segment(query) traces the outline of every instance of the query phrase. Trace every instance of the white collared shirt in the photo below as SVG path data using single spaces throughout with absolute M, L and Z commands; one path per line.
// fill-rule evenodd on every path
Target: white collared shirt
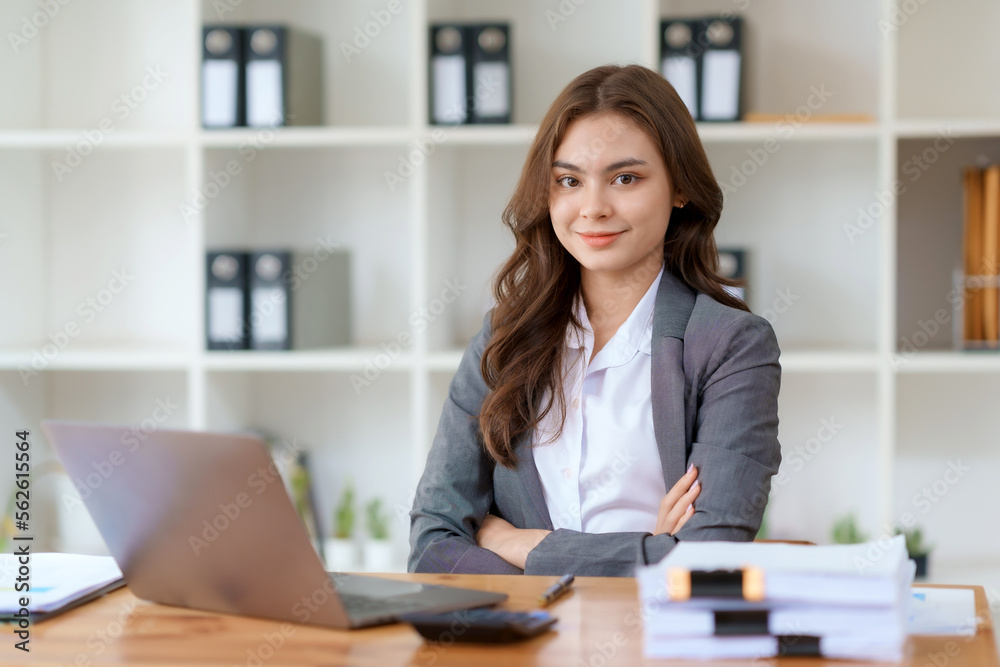
M 588 365 L 594 346 L 594 334 L 580 296 L 575 305 L 582 331 L 570 325 L 567 330 L 563 386 L 567 414 L 560 438 L 550 442 L 557 428 L 557 409 L 552 409 L 535 431 L 534 459 L 554 529 L 564 528 L 591 533 L 654 531 L 660 503 L 666 492 L 653 425 L 651 398 L 651 340 L 655 298 L 663 268 L 628 318 Z

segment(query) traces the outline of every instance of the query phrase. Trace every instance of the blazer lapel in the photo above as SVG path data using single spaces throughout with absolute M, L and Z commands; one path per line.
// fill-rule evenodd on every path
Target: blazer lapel
M 553 531 L 553 525 L 547 507 L 542 487 L 533 456 L 533 435 L 529 432 L 521 436 L 519 443 L 515 445 L 515 450 L 518 454 L 517 477 L 526 494 L 522 499 L 521 505 L 524 516 L 526 526 L 538 527 Z
M 695 292 L 665 269 L 657 291 L 654 314 L 652 346 L 651 386 L 654 432 L 660 456 L 662 470 L 667 490 L 684 474 L 687 455 L 687 432 L 685 420 L 685 398 L 687 392 L 683 365 L 684 345 L 684 335 L 695 301 Z
M 651 382 L 654 430 L 660 456 L 663 474 L 668 490 L 684 473 L 687 456 L 686 447 L 685 399 L 686 390 L 683 367 L 684 335 L 695 301 L 695 292 L 664 269 L 656 295 L 653 324 Z M 525 525 L 553 529 L 533 455 L 532 438 L 530 432 L 521 436 L 515 448 L 519 458 L 516 475 L 526 495 L 521 503 Z

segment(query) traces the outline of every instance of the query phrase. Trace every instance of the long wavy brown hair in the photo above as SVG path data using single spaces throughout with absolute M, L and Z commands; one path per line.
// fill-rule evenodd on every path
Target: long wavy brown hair
M 560 94 L 544 117 L 527 157 L 515 191 L 501 216 L 515 238 L 515 251 L 498 272 L 492 289 L 497 303 L 491 317 L 492 336 L 481 359 L 481 372 L 490 390 L 480 410 L 479 421 L 485 447 L 496 463 L 512 469 L 518 465 L 513 443 L 521 435 L 534 428 L 554 408 L 562 425 L 566 414 L 562 385 L 562 357 L 567 326 L 581 326 L 573 312 L 573 303 L 580 287 L 580 266 L 555 236 L 548 208 L 553 157 L 570 124 L 579 117 L 613 113 L 633 122 L 659 147 L 675 189 L 688 201 L 683 208 L 673 208 L 663 247 L 665 269 L 695 290 L 729 306 L 748 311 L 747 305 L 724 290 L 724 286 L 739 284 L 718 275 L 718 258 L 713 233 L 722 211 L 723 197 L 697 133 L 694 120 L 675 90 L 661 75 L 643 66 L 605 66 L 592 69 L 573 80 Z

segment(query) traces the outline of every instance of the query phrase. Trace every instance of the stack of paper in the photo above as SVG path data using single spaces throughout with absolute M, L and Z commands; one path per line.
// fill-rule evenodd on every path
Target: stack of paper
M 31 554 L 28 566 L 30 589 L 24 590 L 25 577 L 21 572 L 22 564 L 14 554 L 0 554 L 0 620 L 13 619 L 21 608 L 21 598 L 27 598 L 29 602 L 27 607 L 33 619 L 38 620 L 73 607 L 125 584 L 122 575 L 113 557 L 56 553 Z
M 638 569 L 637 574 L 645 628 L 644 641 L 647 658 L 750 658 L 786 655 L 817 655 L 840 659 L 895 660 L 902 659 L 913 570 L 902 536 L 890 540 L 856 545 L 811 546 L 763 543 L 681 542 L 658 564 Z M 676 583 L 693 572 L 692 583 L 705 579 L 699 572 L 742 571 L 748 583 L 724 595 L 721 588 L 706 597 L 693 585 L 688 592 Z M 751 600 L 743 595 L 755 589 Z

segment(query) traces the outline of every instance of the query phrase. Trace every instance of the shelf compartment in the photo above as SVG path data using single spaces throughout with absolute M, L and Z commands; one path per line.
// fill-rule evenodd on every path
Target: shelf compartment
M 861 529 L 872 536 L 879 528 L 880 481 L 885 478 L 874 453 L 879 450 L 877 415 L 877 378 L 871 373 L 814 376 L 790 375 L 784 377 L 779 398 L 779 438 L 782 448 L 782 462 L 777 475 L 772 478 L 772 488 L 768 509 L 769 537 L 776 539 L 798 539 L 821 543 L 830 543 L 832 525 L 838 519 L 853 512 Z
M 896 346 L 901 356 L 909 358 L 920 352 L 934 352 L 953 349 L 953 302 L 962 295 L 953 289 L 953 270 L 962 265 L 964 228 L 962 172 L 965 167 L 1000 162 L 1000 137 L 989 138 L 964 136 L 954 133 L 931 138 L 899 140 L 896 169 L 897 197 L 897 249 Z
M 202 25 L 231 24 L 277 24 L 290 26 L 321 38 L 323 55 L 323 112 L 326 126 L 402 126 L 410 123 L 411 69 L 405 65 L 413 57 L 412 24 L 417 15 L 410 2 L 401 2 L 402 10 L 394 14 L 388 11 L 385 0 L 366 0 L 347 2 L 316 2 L 312 0 L 287 0 L 277 3 L 266 0 L 245 0 L 225 3 L 201 0 Z M 383 17 L 378 22 L 373 13 Z
M 915 522 L 923 528 L 925 539 L 936 546 L 931 560 L 964 561 L 994 559 L 1000 551 L 1000 536 L 994 531 L 970 531 L 968 522 L 960 518 L 980 516 L 984 508 L 996 506 L 996 480 L 1000 473 L 1000 451 L 996 448 L 1000 419 L 995 398 L 1000 390 L 1000 374 L 958 371 L 899 375 L 897 382 L 897 438 L 892 485 L 895 503 L 893 521 Z
M 89 155 L 68 172 L 56 171 L 52 164 L 65 158 L 62 151 L 17 150 L 0 152 L 0 188 L 8 205 L 0 216 L 0 252 L 6 257 L 0 264 L 0 279 L 20 287 L 4 291 L 0 301 L 7 313 L 17 314 L 0 335 L 0 346 L 8 350 L 36 350 L 53 343 L 63 352 L 120 345 L 132 348 L 176 349 L 191 345 L 194 319 L 190 306 L 193 288 L 195 228 L 184 224 L 176 209 L 183 196 L 184 151 L 154 148 L 143 152 L 98 151 Z
M 986 0 L 957 0 L 945 4 L 927 3 L 902 3 L 895 17 L 883 22 L 888 30 L 896 34 L 898 47 L 897 64 L 897 115 L 901 118 L 971 118 L 994 119 L 1000 115 L 1000 91 L 996 86 L 980 85 L 984 81 L 995 80 L 1000 72 L 1000 52 L 993 48 L 983 47 L 995 41 L 995 27 L 1000 21 L 1000 6 Z
M 432 23 L 496 21 L 509 23 L 512 80 L 513 122 L 518 123 L 538 123 L 561 90 L 577 76 L 594 67 L 611 63 L 644 62 L 644 38 L 646 23 L 640 11 L 624 11 L 617 5 L 602 3 L 573 3 L 574 10 L 570 16 L 564 18 L 553 3 L 550 12 L 533 0 L 516 0 L 500 3 L 483 0 L 428 0 L 428 21 Z M 411 56 L 426 60 L 429 55 L 417 53 Z
M 492 305 L 491 283 L 494 274 L 513 251 L 513 236 L 501 221 L 501 214 L 520 174 L 527 151 L 525 146 L 501 146 L 480 150 L 465 146 L 440 146 L 431 164 L 429 192 L 428 268 L 427 293 L 423 303 L 431 350 L 446 350 L 465 345 L 482 327 L 484 315 Z
M 909 427 L 904 434 L 901 429 L 900 450 L 895 460 L 893 486 L 895 504 L 892 520 L 893 524 L 912 524 L 922 529 L 925 542 L 934 546 L 931 558 L 931 575 L 935 577 L 935 570 L 939 562 L 993 561 L 995 567 L 1000 549 L 1000 538 L 995 531 L 970 531 L 968 517 L 982 516 L 985 507 L 996 507 L 996 480 L 1000 472 L 1000 456 L 981 445 L 978 453 L 970 452 L 966 441 L 954 449 L 955 432 L 946 440 L 925 441 L 919 445 L 910 442 L 912 431 Z M 914 420 L 936 432 L 940 430 L 928 419 Z M 922 449 L 919 453 L 913 451 L 917 447 Z
M 258 429 L 284 442 L 288 448 L 310 452 L 316 501 L 325 536 L 330 534 L 333 510 L 347 481 L 353 481 L 359 513 L 370 498 L 381 497 L 390 517 L 390 535 L 397 552 L 405 553 L 409 525 L 407 516 L 415 487 L 410 459 L 415 448 L 410 427 L 411 396 L 409 376 L 397 373 L 384 373 L 359 390 L 351 373 L 241 372 L 211 371 L 207 378 L 208 431 Z M 357 531 L 364 533 L 364 522 L 358 520 Z
M 848 232 L 860 208 L 870 205 L 877 181 L 877 145 L 873 143 L 781 144 L 770 154 L 763 145 L 711 144 L 705 148 L 726 200 L 716 236 L 719 247 L 744 248 L 749 252 L 749 305 L 754 312 L 770 320 L 782 349 L 875 349 L 878 330 L 879 234 L 870 230 L 853 238 Z
M 30 0 L 19 0 L 5 4 L 6 23 L 22 41 L 0 53 L 0 85 L 19 94 L 10 96 L 0 116 L 1 128 L 83 128 L 113 137 L 115 132 L 140 129 L 173 129 L 194 127 L 197 95 L 191 79 L 197 71 L 196 48 L 201 36 L 192 33 L 197 23 L 190 3 L 160 3 L 153 0 L 112 0 L 95 5 L 77 6 L 59 1 L 51 17 L 44 6 Z
M 350 253 L 353 344 L 376 347 L 409 331 L 408 317 L 411 309 L 413 223 L 412 199 L 413 176 L 389 187 L 385 174 L 398 170 L 400 161 L 408 154 L 406 148 L 335 148 L 300 149 L 266 147 L 250 150 L 213 149 L 206 152 L 205 181 L 206 193 L 214 174 L 226 174 L 226 186 L 212 190 L 218 194 L 204 204 L 206 249 L 290 249 L 311 253 L 327 247 L 346 248 Z
M 832 5 L 818 0 L 800 2 L 733 2 L 729 0 L 658 0 L 659 17 L 701 17 L 713 15 L 739 15 L 743 17 L 744 58 L 743 74 L 744 106 L 746 111 L 769 113 L 795 112 L 799 107 L 808 104 L 813 87 L 826 89 L 831 95 L 821 104 L 816 97 L 810 114 L 865 114 L 878 117 L 879 80 L 877 67 L 871 65 L 879 62 L 883 38 L 878 27 L 881 3 L 853 0 Z M 656 51 L 659 55 L 659 20 L 649 28 L 655 35 Z

